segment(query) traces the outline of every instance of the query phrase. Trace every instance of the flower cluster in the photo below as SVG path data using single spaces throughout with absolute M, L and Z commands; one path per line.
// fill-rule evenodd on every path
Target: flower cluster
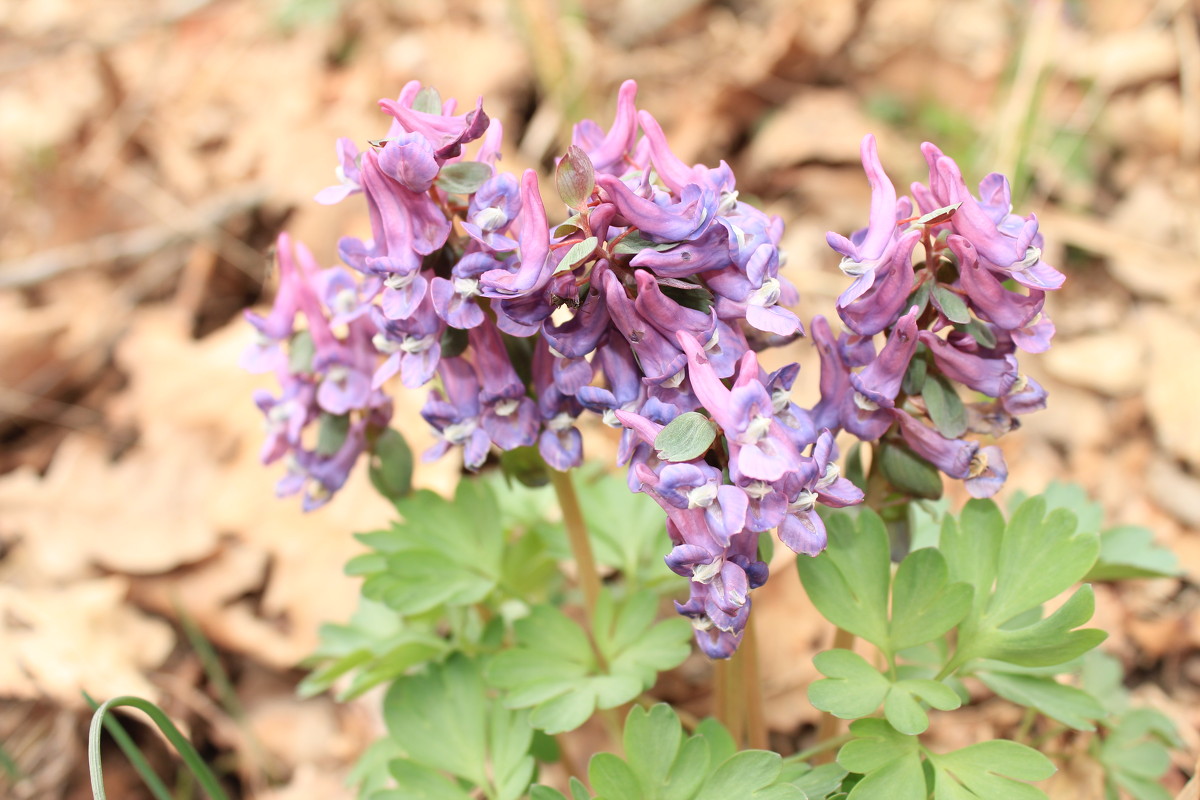
M 983 178 L 978 199 L 967 187 L 957 164 L 929 142 L 921 147 L 929 168 L 929 185 L 912 184 L 912 199 L 898 196 L 880 163 L 874 138 L 868 134 L 861 146 L 862 162 L 872 190 L 870 224 L 849 238 L 830 232 L 826 240 L 842 257 L 841 269 L 855 280 L 838 299 L 837 312 L 848 329 L 836 339 L 823 317 L 814 320 L 812 334 L 821 355 L 821 401 L 813 411 L 813 423 L 912 453 L 952 478 L 962 479 L 972 496 L 989 497 L 1001 487 L 1008 472 L 999 448 L 962 437 L 969 433 L 997 437 L 1017 426 L 1016 416 L 1045 406 L 1046 393 L 1038 383 L 1019 372 L 1015 351 L 1040 352 L 1047 349 L 1055 327 L 1042 311 L 1046 292 L 1061 287 L 1064 276 L 1042 260 L 1037 218 L 1012 214 L 1008 181 L 996 173 Z M 958 386 L 986 399 L 964 403 Z M 874 338 L 881 334 L 887 338 L 877 353 Z M 913 262 L 918 242 L 925 252 Z
M 983 495 L 993 493 L 1006 473 L 997 449 L 960 438 L 968 429 L 999 434 L 1045 398 L 1039 386 L 1017 373 L 1014 349 L 1043 350 L 1054 328 L 1040 314 L 1044 293 L 1062 278 L 1040 260 L 1037 223 L 1009 213 L 1007 184 L 997 175 L 984 180 L 979 201 L 966 190 L 955 163 L 927 144 L 931 184 L 912 187 L 915 201 L 897 198 L 868 136 L 862 156 L 873 190 L 870 226 L 850 237 L 828 236 L 854 281 L 837 306 L 849 330 L 836 339 L 823 317 L 815 319 L 812 334 L 820 348 L 822 400 L 809 411 L 789 399 L 797 364 L 767 374 L 756 353 L 804 334 L 801 322 L 786 306 L 797 301 L 796 289 L 780 275 L 782 221 L 739 199 L 731 168 L 687 165 L 672 152 L 656 119 L 636 107 L 636 84 L 621 86 L 614 123 L 607 130 L 590 120 L 578 124 L 555 177 L 567 219 L 551 227 L 533 170 L 519 177 L 496 170 L 503 129 L 477 105 L 465 113 L 414 81 L 381 107 L 393 118 L 389 132 L 361 153 L 350 140 L 339 140 L 339 182 L 316 195 L 328 204 L 362 193 L 369 211 L 372 237 L 339 241 L 340 266 L 321 270 L 304 247 L 279 238 L 280 290 L 269 316 L 247 315 L 261 339 L 246 355 L 248 368 L 277 373 L 283 392 L 256 398 L 270 427 L 263 461 L 289 457 L 281 495 L 304 490 L 304 508 L 317 508 L 344 484 L 348 470 L 387 425 L 392 407 L 382 387 L 396 375 L 405 387 L 433 386 L 421 414 L 438 435 L 427 460 L 460 448 L 466 468 L 478 470 L 493 451 L 535 446 L 548 466 L 565 471 L 583 460 L 577 417 L 587 410 L 623 431 L 618 460 L 629 467 L 629 488 L 650 494 L 665 510 L 673 547 L 666 564 L 691 582 L 690 598 L 677 609 L 692 620 L 701 647 L 712 657 L 727 657 L 738 647 L 750 609 L 749 592 L 767 580 L 767 566 L 758 556 L 759 535 L 773 530 L 796 553 L 816 555 L 827 542 L 817 505 L 841 507 L 862 501 L 862 492 L 838 473 L 834 435 L 840 430 L 907 449 Z M 992 399 L 964 405 L 955 385 Z M 914 268 L 913 252 L 920 241 L 927 257 Z
M 293 248 L 286 233 L 279 238 L 277 254 L 281 279 L 273 308 L 266 318 L 249 311 L 245 315 L 256 331 L 256 342 L 243 354 L 242 367 L 254 372 L 274 372 L 282 388 L 278 397 L 262 389 L 253 398 L 267 420 L 267 437 L 260 456 L 265 464 L 286 459 L 287 471 L 276 487 L 280 497 L 302 493 L 305 511 L 323 506 L 345 482 L 352 467 L 369 446 L 370 441 L 388 426 L 392 413 L 391 399 L 370 380 L 378 357 L 372 342 L 374 328 L 358 307 L 362 289 L 348 271 L 338 267 L 322 270 L 302 243 Z M 305 434 L 315 426 L 315 436 Z M 296 327 L 301 317 L 305 326 Z

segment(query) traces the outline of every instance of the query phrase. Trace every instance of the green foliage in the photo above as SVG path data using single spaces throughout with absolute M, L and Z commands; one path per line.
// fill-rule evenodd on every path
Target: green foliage
M 1100 504 L 1090 499 L 1079 485 L 1054 482 L 1041 495 L 1049 509 L 1066 509 L 1076 516 L 1081 531 L 1095 532 L 1100 538 L 1100 556 L 1083 580 L 1088 581 L 1107 581 L 1151 577 L 1175 577 L 1182 573 L 1175 553 L 1153 544 L 1153 532 L 1141 526 L 1125 525 L 1110 527 L 1103 527 L 1103 510 Z M 1014 502 L 1020 502 L 1024 497 L 1019 495 Z
M 507 709 L 491 701 L 482 677 L 479 662 L 457 653 L 441 665 L 431 665 L 425 673 L 402 678 L 393 683 L 384 700 L 384 716 L 390 738 L 404 755 L 388 762 L 388 771 L 399 787 L 371 795 L 379 800 L 426 798 L 433 800 L 469 800 L 474 794 L 448 778 L 447 774 L 481 790 L 493 800 L 515 800 L 525 794 L 536 768 L 530 750 L 533 734 L 526 712 Z
M 623 734 L 625 760 L 611 753 L 601 753 L 592 757 L 587 771 L 595 800 L 727 800 L 734 797 L 750 800 L 804 800 L 808 796 L 799 787 L 783 779 L 783 764 L 779 754 L 758 750 L 737 752 L 728 733 L 712 719 L 702 723 L 692 736 L 685 738 L 678 717 L 667 704 L 659 704 L 648 710 L 635 706 L 627 716 Z M 562 793 L 547 787 L 534 787 L 530 800 L 567 800 Z M 579 782 L 572 782 L 572 800 L 591 800 L 592 796 Z
M 650 592 L 636 593 L 617 605 L 608 589 L 601 593 L 593 622 L 595 649 L 582 627 L 553 605 L 536 605 L 528 616 L 514 623 L 517 645 L 494 656 L 486 673 L 491 684 L 506 691 L 503 702 L 510 708 L 531 708 L 530 725 L 551 734 L 571 730 L 581 725 L 598 709 L 612 708 L 629 701 L 653 684 L 658 672 L 678 665 L 688 655 L 691 630 L 687 622 L 679 617 L 654 624 L 658 599 Z

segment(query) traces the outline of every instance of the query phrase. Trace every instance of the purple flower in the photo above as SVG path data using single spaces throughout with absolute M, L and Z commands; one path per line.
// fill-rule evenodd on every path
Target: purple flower
M 526 170 L 521 183 L 521 204 L 524 214 L 519 240 L 520 259 L 516 273 L 504 268 L 494 269 L 484 273 L 481 279 L 480 293 L 487 297 L 503 298 L 524 296 L 545 287 L 553 272 L 554 266 L 549 257 L 549 234 L 545 212 L 540 196 L 536 174 L 533 170 Z
M 894 186 L 884 171 L 879 159 L 876 141 L 873 135 L 867 134 L 862 140 L 860 146 L 861 159 L 872 193 L 869 227 L 857 231 L 849 239 L 834 232 L 827 233 L 826 240 L 830 247 L 843 256 L 840 268 L 848 275 L 856 278 L 855 282 L 844 294 L 838 305 L 851 302 L 871 287 L 875 279 L 875 271 L 893 258 L 891 252 L 897 240 L 897 197 Z
M 922 149 L 930 168 L 930 187 L 936 201 L 943 206 L 961 203 L 950 222 L 954 231 L 971 242 L 988 265 L 1032 289 L 1051 290 L 1060 288 L 1065 276 L 1041 260 L 1036 214 L 1026 219 L 1008 213 L 1000 220 L 995 205 L 983 206 L 970 192 L 956 163 L 932 144 L 924 143 Z M 997 198 L 995 178 L 981 186 L 993 203 Z
M 314 200 L 318 203 L 325 205 L 336 204 L 350 195 L 362 192 L 360 172 L 357 161 L 359 155 L 357 148 L 351 139 L 343 137 L 337 140 L 337 150 L 339 163 L 336 169 L 338 184 L 324 188 L 314 196 Z
M 478 100 L 475 108 L 463 115 L 449 116 L 453 109 L 452 101 L 444 110 L 445 114 L 436 114 L 414 110 L 411 105 L 419 87 L 419 82 L 413 81 L 406 85 L 398 101 L 384 99 L 379 102 L 380 107 L 395 118 L 402 130 L 419 134 L 434 147 L 434 155 L 440 162 L 460 156 L 462 145 L 482 136 L 488 129 L 489 119 L 482 109 L 482 97 Z
M 441 359 L 438 369 L 443 388 L 432 391 L 421 411 L 422 416 L 438 434 L 438 442 L 422 456 L 425 461 L 437 460 L 452 447 L 462 445 L 464 466 L 470 470 L 478 470 L 486 459 L 491 443 L 488 435 L 481 426 L 480 387 L 474 367 L 462 357 Z
M 850 375 L 849 381 L 859 396 L 855 396 L 855 402 L 865 410 L 872 411 L 878 408 L 891 408 L 900 390 L 904 375 L 915 353 L 918 342 L 916 323 L 918 309 L 914 306 L 907 314 L 899 319 L 889 335 L 887 342 L 877 357 L 859 373 Z
M 635 105 L 637 88 L 636 81 L 626 80 L 619 88 L 616 117 L 612 126 L 606 134 L 593 120 L 584 120 L 575 124 L 571 141 L 586 152 L 597 172 L 611 172 L 625 168 L 624 157 L 634 147 L 637 131 L 637 114 Z

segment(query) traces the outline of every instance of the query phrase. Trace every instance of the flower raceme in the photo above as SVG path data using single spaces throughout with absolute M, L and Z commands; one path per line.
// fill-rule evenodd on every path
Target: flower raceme
M 837 311 L 848 330 L 835 340 L 826 320 L 819 318 L 812 325 L 821 357 L 821 401 L 813 411 L 816 424 L 846 431 L 864 441 L 883 441 L 908 450 L 952 478 L 961 479 L 974 497 L 992 496 L 1001 486 L 1008 472 L 999 448 L 963 438 L 968 432 L 993 437 L 1017 427 L 1016 416 L 1045 406 L 1045 390 L 1018 370 L 1017 349 L 1038 353 L 1047 349 L 1055 328 L 1043 311 L 1045 292 L 1062 286 L 1063 275 L 1043 261 L 1037 218 L 1012 214 L 1010 185 L 1002 175 L 990 174 L 980 183 L 978 199 L 970 192 L 956 163 L 928 142 L 921 147 L 929 168 L 929 184 L 912 184 L 912 198 L 898 197 L 881 164 L 873 135 L 862 139 L 861 158 L 872 192 L 869 224 L 848 238 L 831 231 L 826 240 L 842 256 L 841 269 L 855 280 L 838 299 Z M 984 399 L 964 403 L 959 386 Z M 886 337 L 877 354 L 873 339 Z M 918 242 L 924 252 L 914 263 Z
M 579 465 L 584 453 L 576 421 L 586 411 L 623 430 L 618 459 L 629 468 L 629 488 L 649 494 L 664 510 L 673 545 L 666 564 L 691 582 L 691 594 L 678 610 L 692 620 L 701 647 L 712 657 L 728 657 L 738 645 L 748 617 L 751 591 L 767 580 L 767 566 L 758 556 L 759 535 L 773 530 L 795 552 L 814 556 L 826 546 L 818 505 L 841 507 L 862 501 L 862 492 L 838 473 L 833 435 L 843 429 L 866 440 L 903 439 L 914 453 L 972 486 L 988 488 L 1004 479 L 999 453 L 928 427 L 934 403 L 912 385 L 913 364 L 923 362 L 926 381 L 955 382 L 993 398 L 992 406 L 974 405 L 971 419 L 1003 427 L 1013 415 L 1037 407 L 1045 393 L 1015 371 L 1014 348 L 1033 350 L 1053 332 L 1040 306 L 1057 273 L 1041 263 L 1036 221 L 1014 217 L 1006 206 L 1008 185 L 989 176 L 977 201 L 964 188 L 954 163 L 927 147 L 931 185 L 898 199 L 868 136 L 862 157 L 873 191 L 870 225 L 850 237 L 828 236 L 854 283 L 838 301 L 848 332 L 835 339 L 824 318 L 814 320 L 813 336 L 820 349 L 822 400 L 809 411 L 789 399 L 797 364 L 767 374 L 756 352 L 804 334 L 801 322 L 788 308 L 799 296 L 780 271 L 783 221 L 740 199 L 731 168 L 687 164 L 674 156 L 656 119 L 636 107 L 636 84 L 622 85 L 611 128 L 587 120 L 578 124 L 555 178 L 566 218 L 552 226 L 534 171 L 517 176 L 497 170 L 503 130 L 477 103 L 465 113 L 414 81 L 380 106 L 392 119 L 387 135 L 361 152 L 347 139 L 338 140 L 338 183 L 319 192 L 316 201 L 328 204 L 363 195 L 372 235 L 338 242 L 342 266 L 320 269 L 306 248 L 280 235 L 280 288 L 268 315 L 246 314 L 259 338 L 244 358 L 248 368 L 276 373 L 282 393 L 255 397 L 269 424 L 262 460 L 288 463 L 280 494 L 303 492 L 306 510 L 322 505 L 342 486 L 353 463 L 387 427 L 392 407 L 384 388 L 396 375 L 407 388 L 432 387 L 421 414 L 437 436 L 427 460 L 460 448 L 467 469 L 480 469 L 493 451 L 535 446 L 547 465 L 561 471 Z M 707 446 L 683 454 L 661 446 L 660 435 L 689 424 L 708 431 Z M 918 241 L 926 248 L 925 264 L 912 264 Z

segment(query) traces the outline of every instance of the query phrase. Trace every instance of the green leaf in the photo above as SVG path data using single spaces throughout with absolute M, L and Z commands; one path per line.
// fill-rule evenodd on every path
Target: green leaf
M 1008 740 L 995 740 L 974 745 L 946 754 L 928 754 L 929 760 L 934 765 L 935 782 L 934 800 L 957 800 L 961 798 L 1004 798 L 1008 800 L 1043 800 L 1047 797 L 1042 791 L 1021 781 L 1043 780 L 1054 774 L 1055 768 L 1048 758 L 1029 747 Z
M 567 800 L 569 799 L 558 790 L 544 785 L 534 785 L 530 792 L 530 800 Z
M 593 625 L 597 645 L 609 664 L 606 672 L 599 668 L 586 632 L 554 605 L 536 605 L 528 616 L 513 624 L 518 646 L 494 655 L 487 671 L 489 683 L 506 691 L 505 704 L 513 708 L 532 707 L 530 723 L 550 734 L 571 730 L 585 722 L 597 708 L 610 708 L 629 701 L 653 684 L 659 671 L 677 666 L 688 655 L 691 630 L 686 620 L 676 618 L 653 624 L 658 600 L 647 591 L 630 596 L 622 604 L 615 604 L 607 588 L 600 596 Z
M 1105 717 L 1108 713 L 1091 695 L 1080 689 L 1059 683 L 1052 678 L 1025 675 L 996 671 L 979 671 L 975 675 L 995 693 L 1015 703 L 1032 708 L 1077 730 L 1095 731 L 1093 721 Z
M 427 673 L 397 680 L 385 696 L 383 711 L 390 738 L 398 743 L 410 761 L 423 767 L 451 774 L 485 790 L 490 797 L 514 800 L 525 792 L 533 775 L 534 763 L 529 753 L 533 732 L 526 712 L 506 710 L 488 697 L 478 663 L 457 653 L 444 664 L 430 667 Z M 402 789 L 409 789 L 398 777 Z
M 932 288 L 932 294 L 935 305 L 939 308 L 945 317 L 953 323 L 966 324 L 970 322 L 971 317 L 965 302 L 961 296 L 944 286 L 937 285 Z
M 884 711 L 886 719 L 898 732 L 910 735 L 922 734 L 929 726 L 928 716 L 918 701 L 918 698 L 941 710 L 950 710 L 960 707 L 962 701 L 952 688 L 936 681 L 924 679 L 907 679 L 896 682 L 889 690 L 884 703 Z
M 891 442 L 880 442 L 877 451 L 882 473 L 895 488 L 912 497 L 936 500 L 942 496 L 943 487 L 941 475 L 937 468 L 905 446 Z
M 865 775 L 849 793 L 848 800 L 925 800 L 927 793 L 925 778 L 921 764 L 919 743 L 915 737 L 904 735 L 894 730 L 886 721 L 877 719 L 862 719 L 850 724 L 850 730 L 856 737 L 841 748 L 836 762 L 846 770 Z
M 493 175 L 492 167 L 484 162 L 461 161 L 444 165 L 438 174 L 436 184 L 449 194 L 472 195 Z
M 913 551 L 901 562 L 894 579 L 890 636 L 892 652 L 927 642 L 942 636 L 970 611 L 972 604 L 972 587 L 964 582 L 949 584 L 949 574 L 945 559 L 937 549 L 928 548 Z
M 648 711 L 637 706 L 631 709 L 626 719 L 623 737 L 624 750 L 627 755 L 629 766 L 636 778 L 643 796 L 652 795 L 653 790 L 670 771 L 682 743 L 682 728 L 678 718 L 668 705 L 659 703 Z
M 546 464 L 535 446 L 524 446 L 502 451 L 500 455 L 500 464 L 504 475 L 516 480 L 525 487 L 537 488 L 549 485 L 550 479 Z
M 659 459 L 672 462 L 689 461 L 699 457 L 706 453 L 716 438 L 718 430 L 714 423 L 700 412 L 690 411 L 679 415 L 664 427 L 655 438 L 654 445 Z
M 591 257 L 596 250 L 598 239 L 594 236 L 590 236 L 582 240 L 575 242 L 559 262 L 555 270 L 555 274 L 571 270 L 578 264 Z
M 374 487 L 385 497 L 393 501 L 409 494 L 412 490 L 412 480 L 414 461 L 412 452 L 403 436 L 396 429 L 388 428 L 374 441 L 369 466 L 369 477 Z
M 807 764 L 793 765 L 800 767 L 806 767 L 805 771 L 797 777 L 787 778 L 793 785 L 805 792 L 806 796 L 810 798 L 825 798 L 831 795 L 841 787 L 843 779 L 847 776 L 846 770 L 836 763 L 831 763 L 809 768 Z
M 1099 559 L 1083 579 L 1087 581 L 1107 581 L 1137 578 L 1162 577 L 1175 577 L 1182 573 L 1176 554 L 1168 549 L 1155 545 L 1153 532 L 1141 526 L 1126 525 L 1111 528 L 1101 533 Z
M 825 618 L 834 624 L 880 647 L 886 647 L 888 640 L 887 606 L 890 571 L 890 550 L 886 529 L 877 514 L 864 508 L 858 515 L 857 531 L 854 521 L 846 513 L 831 513 L 826 520 L 828 547 L 823 553 L 813 558 L 801 558 L 796 561 L 801 580 L 810 599 Z
M 927 377 L 928 365 L 927 360 L 918 356 L 911 359 L 903 377 L 901 388 L 904 393 L 913 396 L 922 394 Z M 923 343 L 918 348 L 924 348 Z
M 887 695 L 891 685 L 887 678 L 882 675 L 861 656 L 849 650 L 837 649 L 818 653 L 813 660 L 814 665 L 826 678 L 811 683 L 808 690 L 809 700 L 815 708 L 845 719 L 853 719 L 865 716 L 875 711 Z
M 441 605 L 469 605 L 482 601 L 496 588 L 501 570 L 505 538 L 495 498 L 487 484 L 477 479 L 463 479 L 458 485 L 454 503 L 426 490 L 415 492 L 396 501 L 396 507 L 405 519 L 390 530 L 355 536 L 366 545 L 388 556 L 386 569 L 368 574 L 363 594 L 407 615 L 423 613 Z
M 610 251 L 615 255 L 633 255 L 646 249 L 653 249 L 657 251 L 664 251 L 678 246 L 678 242 L 659 243 L 648 240 L 635 231 L 624 235 Z
M 695 796 L 695 800 L 727 800 L 734 797 L 765 798 L 759 792 L 775 784 L 782 768 L 782 758 L 776 753 L 758 750 L 748 750 L 737 753 L 725 761 L 706 779 L 700 792 Z M 773 793 L 768 796 L 773 799 L 793 797 L 797 800 L 803 800 L 803 793 L 795 787 L 785 784 L 785 788 L 790 794 Z
M 389 770 L 394 780 L 399 784 L 400 789 L 380 793 L 374 796 L 398 800 L 472 800 L 472 796 L 456 784 L 435 770 L 406 759 L 396 759 L 389 763 Z
M 568 207 L 581 211 L 585 208 L 595 186 L 594 167 L 587 153 L 582 148 L 570 144 L 564 157 L 560 160 L 556 169 L 555 181 L 559 196 Z
M 1076 517 L 1065 510 L 1057 509 L 1044 518 L 1045 503 L 1035 496 L 1020 505 L 1010 521 L 1002 541 L 998 558 L 996 588 L 986 611 L 988 619 L 1000 624 L 1033 607 L 1039 605 L 1056 596 L 1082 578 L 1095 562 L 1099 552 L 1098 537 L 1092 532 L 1076 532 Z M 1054 565 L 1054 569 L 1037 569 L 1031 567 L 1038 563 Z
M 973 587 L 972 615 L 978 616 L 989 601 L 995 579 L 1000 546 L 1005 533 L 1005 520 L 996 504 L 990 500 L 973 499 L 965 505 L 957 521 L 950 514 L 943 517 L 939 548 L 947 562 L 950 580 L 965 582 Z
M 591 758 L 588 768 L 588 779 L 594 792 L 600 797 L 623 798 L 641 797 L 638 780 L 630 767 L 616 755 L 609 753 L 598 753 Z
M 965 407 L 958 394 L 945 378 L 935 375 L 925 381 L 922 394 L 930 418 L 938 432 L 950 439 L 957 439 L 967 431 L 967 417 Z
M 995 347 L 997 343 L 996 336 L 990 327 L 981 321 L 972 318 L 970 322 L 963 326 L 963 330 L 974 339 L 976 343 L 985 348 L 990 349 Z

